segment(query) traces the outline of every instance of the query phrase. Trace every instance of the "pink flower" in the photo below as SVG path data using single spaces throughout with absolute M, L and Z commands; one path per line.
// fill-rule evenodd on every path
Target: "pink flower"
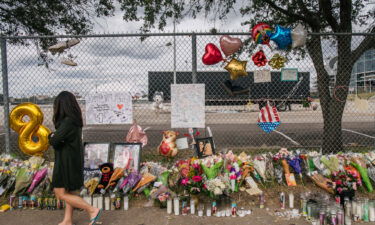
M 237 179 L 236 178 L 236 176 L 237 175 L 234 174 L 230 175 L 230 179 L 233 180 Z
M 188 184 L 189 180 L 188 178 L 185 178 L 181 180 L 181 184 L 185 186 Z
M 202 177 L 200 176 L 193 176 L 192 179 L 194 182 L 200 182 L 202 179 Z
M 337 187 L 337 190 L 340 194 L 343 190 L 343 189 L 339 187 L 338 189 Z

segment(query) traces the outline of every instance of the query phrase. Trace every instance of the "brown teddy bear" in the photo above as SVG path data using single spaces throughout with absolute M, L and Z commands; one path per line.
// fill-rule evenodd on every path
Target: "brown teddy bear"
M 177 155 L 178 150 L 175 143 L 178 135 L 179 135 L 179 133 L 174 131 L 164 131 L 163 134 L 163 139 L 161 143 L 158 148 L 158 150 L 159 154 L 160 154 L 167 157 L 173 157 Z
M 107 187 L 111 177 L 113 173 L 113 164 L 111 163 L 105 163 L 101 165 L 100 164 L 99 168 L 101 172 L 102 173 L 101 178 L 96 190 L 96 193 L 101 193 L 101 190 L 103 190 Z

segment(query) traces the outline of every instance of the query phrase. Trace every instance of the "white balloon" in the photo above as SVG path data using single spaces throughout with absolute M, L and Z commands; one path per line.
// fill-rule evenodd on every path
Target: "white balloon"
M 304 46 L 306 42 L 307 32 L 303 26 L 302 24 L 298 24 L 292 31 L 291 33 L 292 39 L 292 48 L 296 48 L 299 47 Z

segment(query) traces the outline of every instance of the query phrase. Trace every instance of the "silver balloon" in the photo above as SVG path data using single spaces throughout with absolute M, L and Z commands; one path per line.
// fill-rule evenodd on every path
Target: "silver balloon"
M 299 47 L 304 46 L 306 42 L 307 32 L 303 26 L 302 24 L 298 24 L 292 31 L 291 33 L 292 39 L 292 48 L 296 48 Z

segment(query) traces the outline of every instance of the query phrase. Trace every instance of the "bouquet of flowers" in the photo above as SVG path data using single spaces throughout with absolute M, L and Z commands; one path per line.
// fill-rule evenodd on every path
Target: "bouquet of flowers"
M 320 160 L 325 167 L 326 168 L 328 169 L 330 173 L 328 175 L 339 171 L 339 161 L 336 155 L 330 155 L 328 159 L 326 156 L 322 156 Z
M 26 190 L 31 183 L 33 176 L 33 174 L 30 169 L 26 167 L 23 167 L 19 169 L 16 174 L 16 179 L 15 188 L 13 192 L 13 195 L 21 194 L 26 191 Z
M 363 182 L 365 185 L 369 193 L 373 191 L 373 188 L 371 182 L 369 178 L 367 169 L 366 164 L 359 156 L 354 156 L 353 158 L 352 156 L 351 165 L 352 165 L 358 170 L 362 178 Z
M 31 185 L 30 186 L 27 191 L 29 193 L 31 193 L 36 186 L 46 177 L 48 170 L 48 168 L 46 167 L 42 169 L 41 169 L 34 174 Z
M 124 195 L 128 192 L 140 181 L 142 177 L 143 176 L 136 172 L 131 172 L 123 181 L 119 187 L 121 189 L 122 189 Z
M 293 168 L 294 172 L 298 174 L 300 178 L 302 184 L 303 184 L 302 171 L 301 162 L 302 164 L 302 159 L 298 156 L 289 156 L 287 160 L 289 165 Z
M 225 175 L 223 176 L 218 176 L 215 178 L 206 180 L 205 183 L 204 183 L 211 198 L 214 198 L 225 193 L 230 187 L 230 184 L 229 177 Z
M 201 166 L 205 175 L 207 178 L 208 179 L 212 179 L 216 178 L 220 171 L 223 165 L 223 161 L 222 157 L 214 155 L 205 158 L 201 160 Z
M 256 155 L 253 161 L 253 164 L 254 168 L 257 172 L 263 181 L 266 181 L 266 162 L 265 158 L 261 155 L 257 156 Z
M 337 194 L 343 194 L 343 192 L 353 191 L 357 190 L 357 186 L 360 186 L 361 184 L 358 180 L 358 176 L 357 174 L 347 170 L 342 170 L 332 173 L 332 180 L 334 185 L 333 186 L 334 189 Z

